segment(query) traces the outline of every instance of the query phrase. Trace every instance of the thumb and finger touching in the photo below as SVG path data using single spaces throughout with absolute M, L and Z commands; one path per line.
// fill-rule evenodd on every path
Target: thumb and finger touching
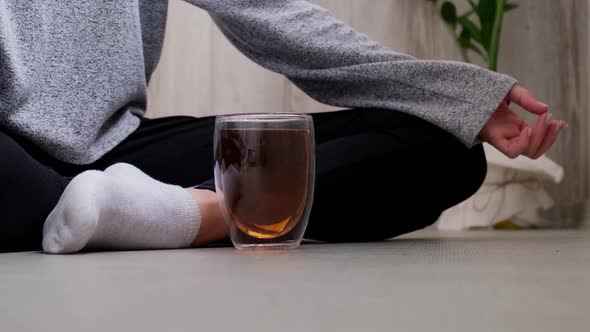
M 505 117 L 502 126 L 493 128 L 494 133 L 489 133 L 490 141 L 488 142 L 497 148 L 508 157 L 513 158 L 523 155 L 533 159 L 537 159 L 543 155 L 556 141 L 562 129 L 568 126 L 565 121 L 550 121 L 551 116 L 548 112 L 548 106 L 537 100 L 531 92 L 524 88 L 517 85 L 510 92 L 506 98 L 506 102 L 499 106 L 498 112 L 510 112 L 509 116 Z M 526 122 L 508 107 L 511 101 L 520 106 L 528 112 L 538 115 L 539 117 L 534 128 L 530 128 Z M 518 133 L 513 130 L 502 130 L 502 127 L 515 126 L 519 131 Z
M 535 96 L 528 90 L 518 85 L 516 85 L 509 93 L 507 98 L 509 102 L 513 102 L 520 106 L 526 110 L 531 113 L 540 115 L 546 113 L 548 110 L 548 106 L 545 104 L 537 100 Z

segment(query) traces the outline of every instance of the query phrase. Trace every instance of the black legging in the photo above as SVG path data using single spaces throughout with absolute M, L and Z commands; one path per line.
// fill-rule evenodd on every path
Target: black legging
M 478 190 L 486 175 L 486 161 L 482 146 L 468 149 L 452 136 L 437 127 L 417 118 L 398 112 L 384 110 L 362 109 L 318 114 L 314 115 L 317 147 L 317 167 L 315 200 L 305 238 L 334 242 L 383 240 L 423 228 L 434 223 L 444 210 L 465 200 Z M 102 170 L 115 163 L 122 162 L 133 164 L 151 176 L 163 182 L 189 187 L 205 183 L 210 185 L 212 179 L 214 118 L 171 117 L 159 119 L 144 119 L 139 129 L 113 150 L 92 165 L 78 166 L 58 161 L 22 139 L 0 132 L 0 251 L 38 250 L 40 246 L 42 225 L 72 177 L 88 169 Z

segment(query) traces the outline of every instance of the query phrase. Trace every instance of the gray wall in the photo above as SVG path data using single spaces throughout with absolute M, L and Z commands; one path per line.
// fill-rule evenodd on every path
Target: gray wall
M 590 12 L 590 0 L 512 0 L 522 6 L 518 11 L 507 14 L 500 58 L 500 70 L 518 78 L 522 84 L 532 89 L 539 97 L 548 102 L 556 117 L 570 120 L 571 126 L 549 155 L 566 167 L 565 183 L 550 189 L 560 206 L 550 213 L 560 224 L 571 224 L 583 219 L 584 205 L 590 195 L 590 154 L 588 150 L 590 119 L 587 109 L 590 89 L 589 80 L 590 27 L 587 19 Z M 150 87 L 150 117 L 180 114 L 202 116 L 238 112 L 282 111 L 315 112 L 332 109 L 312 101 L 283 78 L 258 67 L 239 54 L 221 35 L 204 12 L 177 0 L 172 0 L 170 8 L 170 18 L 162 61 Z M 396 50 L 412 54 L 420 58 L 439 59 L 459 59 L 458 53 L 433 4 L 425 0 L 319 0 L 315 2 L 332 10 L 334 15 L 375 39 Z M 460 5 L 464 0 L 455 0 Z

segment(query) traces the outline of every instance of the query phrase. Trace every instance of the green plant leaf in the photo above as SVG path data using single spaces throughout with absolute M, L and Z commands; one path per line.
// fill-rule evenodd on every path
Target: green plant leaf
M 468 46 L 468 50 L 469 49 L 475 52 L 481 56 L 486 62 L 488 61 L 487 57 L 485 53 L 481 48 L 476 45 L 472 43 L 471 42 Z
M 452 25 L 456 25 L 457 21 L 457 11 L 456 7 L 452 2 L 448 1 L 446 1 L 442 6 L 441 11 L 441 15 L 444 21 L 448 24 Z
M 458 18 L 458 20 L 459 24 L 469 31 L 469 32 L 471 36 L 476 42 L 481 43 L 482 41 L 481 36 L 481 32 L 477 26 L 469 19 L 466 17 L 462 16 Z
M 467 18 L 476 12 L 474 11 L 476 10 L 471 10 L 467 12 L 459 17 L 459 18 L 464 17 L 462 18 Z
M 471 7 L 474 11 L 477 11 L 477 5 L 472 1 L 474 0 L 467 0 L 467 1 Z
M 484 48 L 489 52 L 490 45 L 492 37 L 494 23 L 496 15 L 496 0 L 480 0 L 477 9 L 477 13 L 480 20 L 481 32 L 481 42 Z
M 504 7 L 504 11 L 507 12 L 511 11 L 518 8 L 520 6 L 517 4 L 513 4 L 507 3 Z
M 476 10 L 480 18 L 484 21 L 488 22 L 492 22 L 495 17 L 496 11 L 496 0 L 480 0 Z
M 465 49 L 469 48 L 469 46 L 471 43 L 471 36 L 470 31 L 464 28 L 459 36 L 458 41 L 461 48 Z

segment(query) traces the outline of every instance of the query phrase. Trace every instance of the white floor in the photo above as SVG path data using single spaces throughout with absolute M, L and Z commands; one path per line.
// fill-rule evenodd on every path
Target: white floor
M 467 234 L 440 234 L 430 231 L 415 234 L 395 241 L 375 244 L 307 245 L 299 250 L 287 252 L 241 252 L 227 248 L 151 252 L 93 253 L 70 256 L 50 256 L 37 253 L 0 254 L 0 330 L 13 332 L 26 331 L 367 331 L 579 331 L 590 332 L 590 232 L 554 231 L 505 233 L 478 232 Z

